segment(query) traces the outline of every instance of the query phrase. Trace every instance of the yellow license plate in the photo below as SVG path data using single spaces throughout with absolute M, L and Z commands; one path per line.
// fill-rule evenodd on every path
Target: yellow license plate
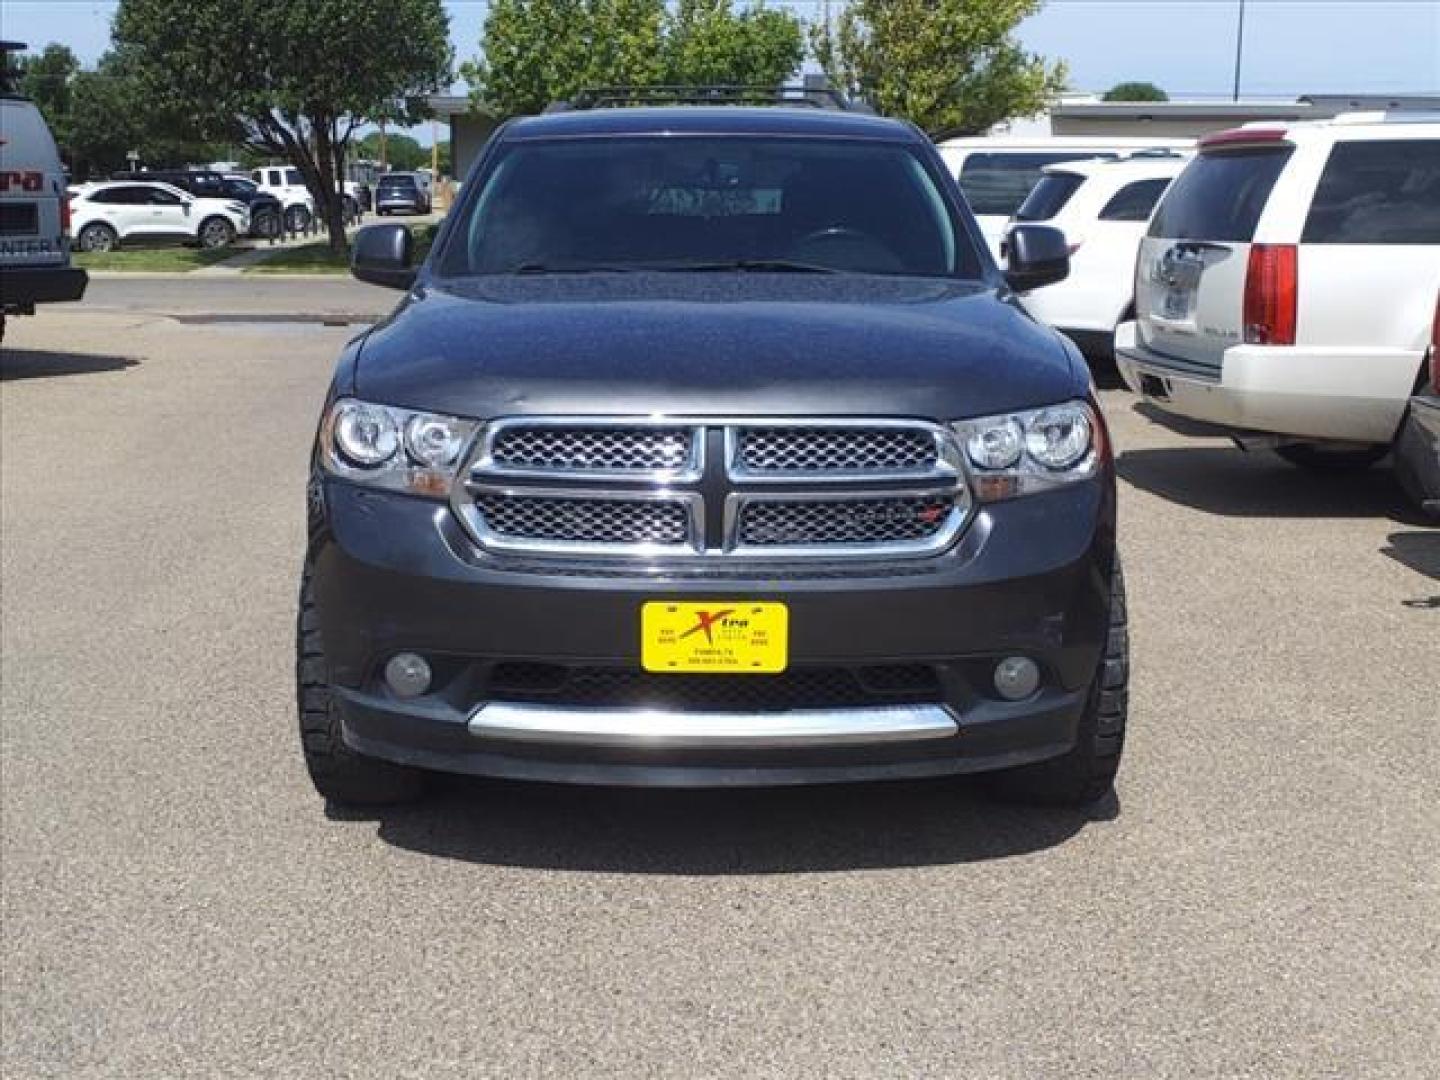
M 788 610 L 785 604 L 747 601 L 681 602 L 654 601 L 643 604 L 641 623 L 643 668 L 652 673 L 735 673 L 772 674 L 785 671 L 788 660 Z

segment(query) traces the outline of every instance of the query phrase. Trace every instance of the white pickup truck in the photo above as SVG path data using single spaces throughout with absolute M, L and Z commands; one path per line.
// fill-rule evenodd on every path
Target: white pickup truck
M 305 232 L 310 226 L 316 214 L 315 200 L 305 184 L 300 170 L 292 166 L 267 165 L 252 170 L 248 178 L 263 190 L 279 199 L 285 209 L 285 225 L 288 232 Z M 359 219 L 363 203 L 359 184 L 347 180 L 344 185 L 347 221 Z

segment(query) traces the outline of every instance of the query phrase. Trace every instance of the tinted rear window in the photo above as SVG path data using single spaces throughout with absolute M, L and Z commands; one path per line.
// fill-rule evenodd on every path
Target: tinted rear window
M 1116 154 L 1085 151 L 1035 153 L 1012 151 L 972 153 L 964 160 L 958 180 L 975 214 L 1012 216 L 1043 175 L 1043 166 L 1071 161 L 1100 158 L 1114 159 Z
M 1385 141 L 1336 143 L 1324 170 L 1302 235 L 1302 242 L 1340 244 L 1440 244 L 1440 140 L 1393 140 Z
M 1040 222 L 1052 219 L 1061 211 L 1084 182 L 1084 177 L 1071 173 L 1043 174 L 1014 215 L 1017 220 L 1025 222 Z
M 383 190 L 409 190 L 415 188 L 415 181 L 410 177 L 386 177 L 379 180 L 378 187 Z
M 1149 236 L 1169 239 L 1249 242 L 1275 183 L 1293 151 L 1293 147 L 1283 146 L 1254 150 L 1230 151 L 1201 154 L 1176 179 L 1152 219 Z
M 1171 183 L 1170 178 L 1154 178 L 1131 183 L 1121 188 L 1102 209 L 1099 218 L 1104 221 L 1140 222 L 1147 221 L 1157 202 Z

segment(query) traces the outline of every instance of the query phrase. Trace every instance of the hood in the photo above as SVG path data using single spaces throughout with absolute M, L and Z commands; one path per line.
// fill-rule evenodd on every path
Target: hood
M 901 416 L 948 420 L 1046 405 L 1086 394 L 1088 378 L 1055 334 L 978 283 L 856 276 L 734 273 L 659 274 L 635 273 L 489 278 L 421 285 L 364 342 L 355 372 L 357 395 L 397 406 L 476 417 L 546 414 Z

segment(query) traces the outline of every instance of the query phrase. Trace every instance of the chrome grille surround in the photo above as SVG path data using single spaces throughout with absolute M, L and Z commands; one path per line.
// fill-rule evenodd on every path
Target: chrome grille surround
M 936 555 L 952 545 L 970 519 L 972 501 L 959 446 L 948 428 L 923 420 L 527 417 L 491 421 L 482 433 L 452 492 L 451 506 L 481 549 L 500 554 L 642 560 L 649 570 L 686 561 L 902 559 Z M 649 467 L 678 461 L 683 432 L 684 461 L 677 467 Z
M 512 477 L 665 480 L 697 480 L 702 470 L 704 428 L 680 422 L 641 418 L 512 418 L 489 423 L 481 437 L 479 457 L 471 468 L 491 475 Z

